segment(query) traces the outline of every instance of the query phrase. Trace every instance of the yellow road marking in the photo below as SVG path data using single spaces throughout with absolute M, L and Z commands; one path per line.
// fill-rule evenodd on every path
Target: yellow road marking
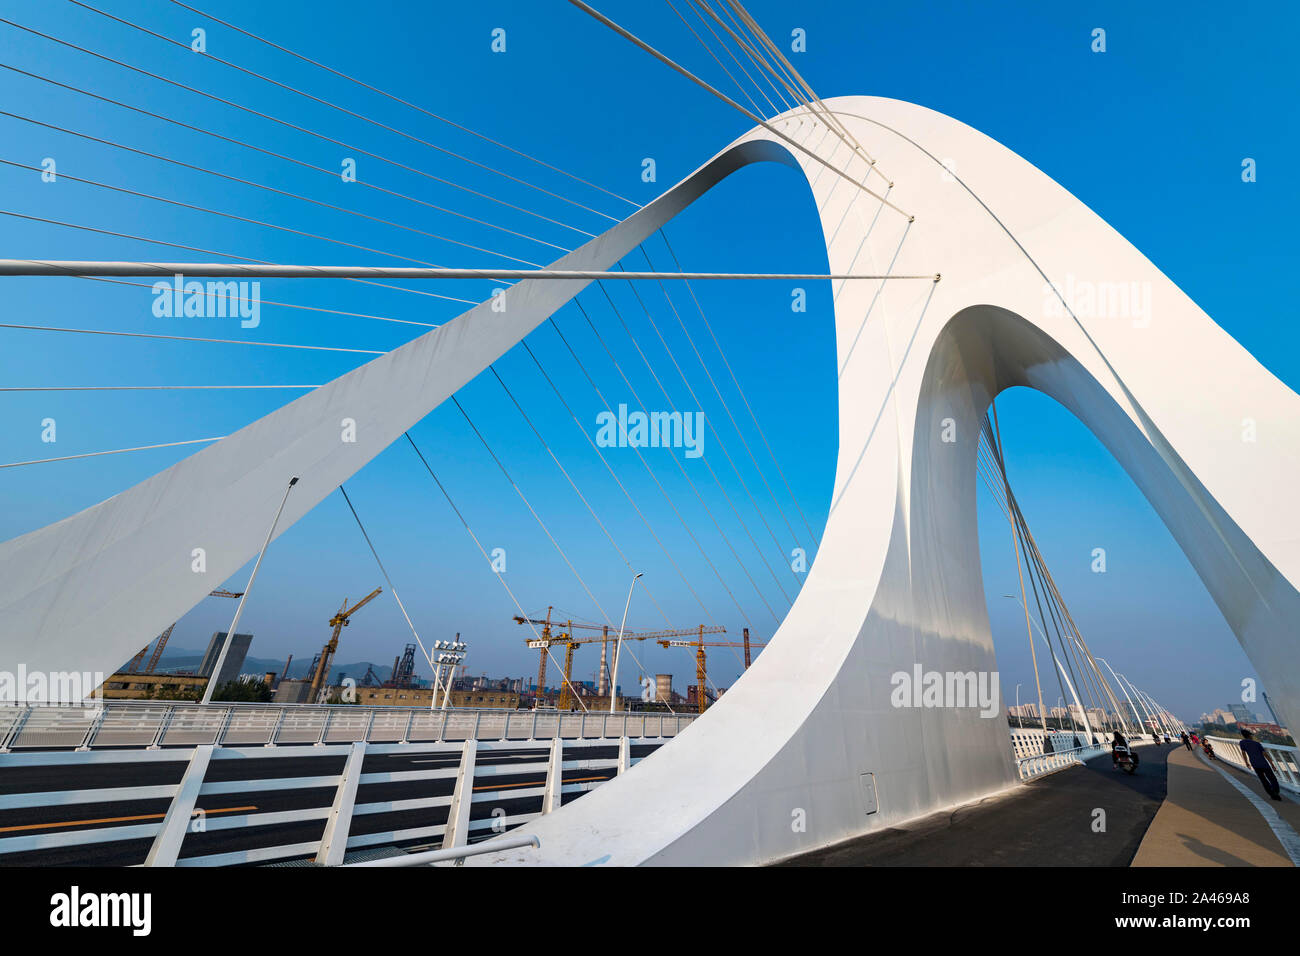
M 89 825 L 127 822 L 162 818 L 164 813 L 138 815 L 73 821 L 64 821 L 6 827 L 0 827 L 0 833 L 30 830 L 48 829 L 58 827 L 71 827 Z M 206 815 L 222 813 L 244 812 L 257 810 L 257 806 L 245 806 L 215 809 L 204 811 Z

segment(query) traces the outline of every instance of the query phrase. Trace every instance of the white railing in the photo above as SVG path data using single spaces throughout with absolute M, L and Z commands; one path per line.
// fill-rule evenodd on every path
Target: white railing
M 124 701 L 107 701 L 97 706 L 65 705 L 0 705 L 0 753 L 36 749 L 98 749 L 138 747 L 257 746 L 300 744 L 455 742 L 466 740 L 606 739 L 677 736 L 694 718 L 694 714 L 525 711 L 493 710 L 475 708 L 439 710 L 377 706 L 277 704 Z
M 1026 780 L 1052 773 L 1075 765 L 1110 751 L 1110 735 L 1094 732 L 1091 742 L 1085 732 L 1049 731 L 1046 735 L 1052 743 L 1052 752 L 1045 754 L 1044 733 L 1040 728 L 1027 728 L 1011 727 L 1010 732 L 1013 753 L 1020 779 Z M 1150 735 L 1135 735 L 1127 739 L 1131 748 L 1153 742 Z
M 1027 780 L 1042 776 L 1080 764 L 1087 760 L 1108 752 L 1109 744 L 1100 744 L 1080 747 L 1051 753 L 1041 753 L 1020 758 L 1016 760 L 1019 775 L 1022 780 Z
M 349 853 L 389 846 L 441 847 L 431 863 L 486 851 L 466 848 L 543 816 L 623 773 L 668 741 L 663 737 L 662 738 L 478 740 L 410 743 L 333 743 L 308 750 L 309 759 L 325 761 L 313 777 L 279 772 L 283 761 L 299 761 L 304 751 L 294 748 L 199 745 L 191 748 L 73 749 L 0 753 L 0 773 L 10 768 L 59 768 L 51 779 L 64 785 L 53 791 L 0 794 L 0 811 L 86 805 L 90 816 L 97 804 L 168 800 L 167 810 L 121 818 L 131 823 L 62 829 L 17 827 L 0 836 L 0 864 L 44 851 L 79 852 L 93 865 L 99 844 L 149 840 L 144 866 L 226 866 L 309 859 L 322 866 L 341 866 Z M 207 813 L 200 809 L 228 794 L 293 792 L 322 791 L 334 793 L 299 809 L 259 811 L 252 806 Z M 98 768 L 136 766 L 155 777 L 180 763 L 184 768 L 168 782 L 120 786 L 100 786 Z M 422 783 L 410 796 L 377 793 L 372 785 Z M 256 839 L 211 839 L 212 834 L 246 829 Z M 401 856 L 374 865 L 419 865 L 422 861 Z M 319 822 L 322 829 L 305 841 L 301 824 Z M 487 816 L 480 811 L 498 801 L 511 805 Z M 382 816 L 402 813 L 387 829 Z
M 1300 794 L 1300 749 L 1260 741 L 1265 753 L 1271 765 L 1281 787 L 1293 793 Z M 1212 736 L 1207 738 L 1214 750 L 1215 757 L 1253 775 L 1255 771 L 1250 765 L 1240 747 L 1241 739 Z

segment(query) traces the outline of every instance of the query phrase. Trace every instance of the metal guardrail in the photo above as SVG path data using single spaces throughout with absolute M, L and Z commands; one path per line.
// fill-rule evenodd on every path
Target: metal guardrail
M 1040 754 L 1023 757 L 1016 760 L 1018 772 L 1021 780 L 1028 780 L 1047 775 L 1082 763 L 1087 760 L 1108 752 L 1109 745 L 1091 745 L 1057 752 Z
M 224 866 L 310 859 L 321 866 L 343 865 L 347 853 L 391 846 L 434 845 L 463 856 L 465 847 L 528 823 L 625 772 L 667 740 L 663 738 L 555 739 L 474 740 L 421 743 L 330 743 L 308 750 L 308 759 L 328 761 L 312 775 L 303 776 L 303 748 L 199 746 L 187 749 L 31 750 L 0 755 L 0 770 L 28 767 L 64 784 L 59 790 L 0 794 L 0 811 L 78 807 L 86 810 L 69 816 L 64 830 L 36 824 L 11 828 L 0 837 L 0 863 L 36 862 L 51 852 L 63 863 L 109 858 L 152 866 Z M 98 767 L 120 769 L 130 764 L 155 781 L 145 785 L 103 786 Z M 287 809 L 225 808 L 222 804 L 231 795 L 266 795 L 269 805 L 287 805 L 276 797 L 292 796 Z M 96 809 L 107 804 L 141 805 L 138 812 L 108 819 Z M 246 832 L 249 840 L 210 839 L 213 833 Z M 420 784 L 408 794 L 393 794 L 392 786 Z M 147 842 L 147 857 L 143 847 L 127 852 L 128 841 Z M 393 757 L 405 761 L 394 769 Z
M 1265 754 L 1271 765 L 1281 787 L 1293 793 L 1300 794 L 1300 748 L 1261 742 Z M 1240 747 L 1241 738 L 1229 738 L 1210 736 L 1208 739 L 1213 747 L 1215 757 L 1253 775 L 1255 771 L 1250 765 Z
M 361 862 L 344 865 L 348 867 L 398 867 L 431 865 L 435 863 L 453 861 L 458 863 L 467 857 L 477 855 L 524 847 L 540 847 L 540 842 L 536 836 L 524 835 L 518 837 L 502 838 L 459 849 L 430 851 Z
M 136 747 L 267 746 L 298 744 L 457 742 L 468 739 L 531 740 L 558 737 L 572 739 L 675 736 L 696 717 L 690 714 L 518 711 L 469 708 L 441 710 L 357 705 L 334 705 L 162 702 L 108 700 L 97 706 L 63 705 L 0 705 L 0 753 L 36 749 L 72 749 L 81 750 Z

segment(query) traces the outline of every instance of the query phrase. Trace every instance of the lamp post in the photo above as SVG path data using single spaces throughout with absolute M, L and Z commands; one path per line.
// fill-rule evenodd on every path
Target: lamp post
M 1023 717 L 1020 709 L 1019 692 L 1021 684 L 1017 682 L 1016 689 L 1016 709 L 1018 721 L 1018 727 L 1023 730 Z
M 610 706 L 609 711 L 612 715 L 615 711 L 615 703 L 617 699 L 617 682 L 618 668 L 622 641 L 631 598 L 636 582 L 644 573 L 638 571 L 634 576 L 630 585 L 624 611 L 617 638 L 613 662 L 610 686 Z
M 437 705 L 437 690 L 442 684 L 442 676 L 444 665 L 448 668 L 446 682 L 443 688 L 442 709 L 446 710 L 448 706 L 455 669 L 463 660 L 466 655 L 467 646 L 464 642 L 437 640 L 434 644 L 437 670 L 435 674 L 435 686 L 431 709 L 435 709 Z
M 211 702 L 212 695 L 231 645 L 235 638 L 236 631 L 246 600 L 255 580 L 266 550 L 273 536 L 290 492 L 299 480 L 297 476 L 292 476 L 289 481 L 284 495 L 256 560 L 243 594 L 240 598 L 231 624 L 209 678 L 201 703 L 206 704 Z

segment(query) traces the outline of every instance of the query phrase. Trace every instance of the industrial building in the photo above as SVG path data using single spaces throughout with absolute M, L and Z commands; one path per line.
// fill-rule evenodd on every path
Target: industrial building
M 236 633 L 224 660 L 221 672 L 215 679 L 217 688 L 239 676 L 253 638 L 253 634 Z M 227 632 L 215 632 L 212 636 L 198 672 L 199 676 L 211 677 L 227 637 Z

